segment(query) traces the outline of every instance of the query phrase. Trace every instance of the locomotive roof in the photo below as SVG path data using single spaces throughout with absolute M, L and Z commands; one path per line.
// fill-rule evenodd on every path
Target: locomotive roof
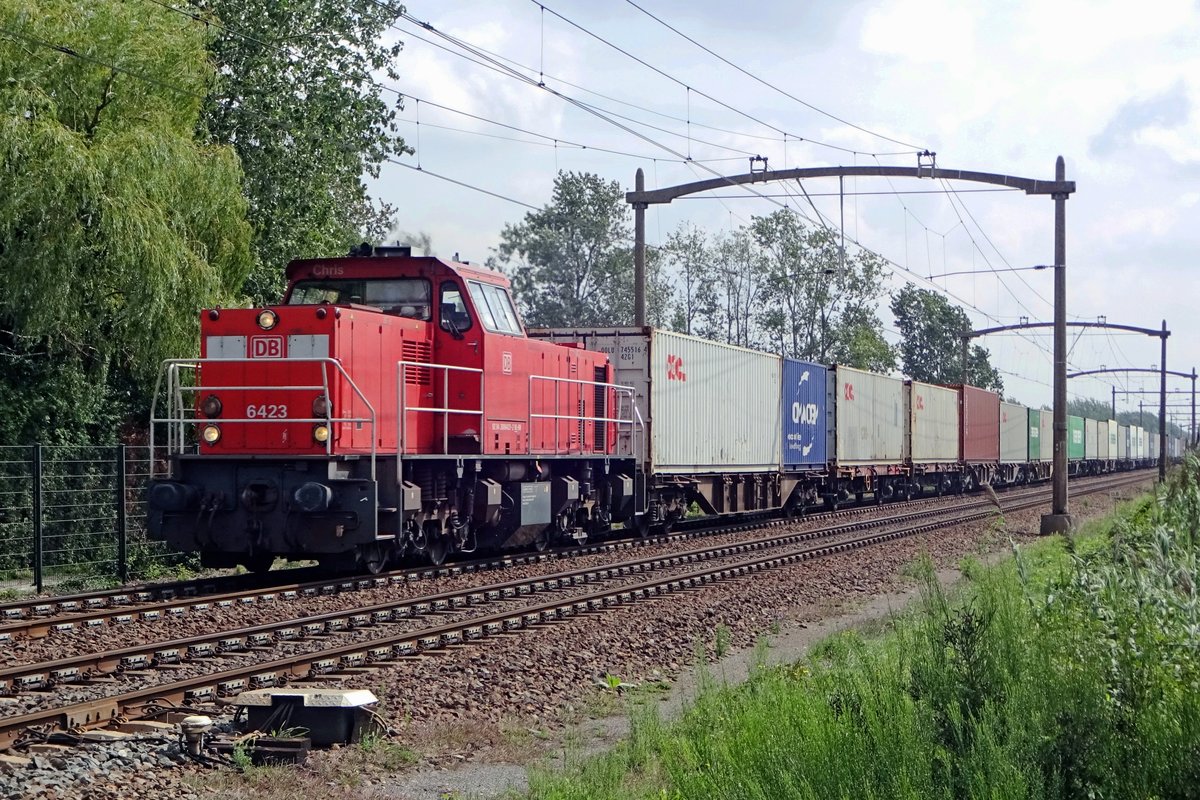
M 294 260 L 288 264 L 285 274 L 289 283 L 305 278 L 337 276 L 341 277 L 380 278 L 414 276 L 443 277 L 448 273 L 509 288 L 511 282 L 503 273 L 484 266 L 445 260 L 431 256 L 381 256 L 363 257 L 350 256 L 344 257 Z

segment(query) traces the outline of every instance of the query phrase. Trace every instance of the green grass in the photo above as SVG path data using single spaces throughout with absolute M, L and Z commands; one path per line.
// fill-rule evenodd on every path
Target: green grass
M 661 721 L 651 705 L 632 708 L 630 739 L 599 758 L 572 758 L 563 771 L 533 771 L 529 796 L 540 800 L 606 798 L 890 798 L 1182 798 L 1195 796 L 1200 782 L 1200 600 L 1197 596 L 1197 553 L 1200 542 L 1200 462 L 1192 459 L 1161 496 L 1128 503 L 1109 519 L 1074 534 L 1022 547 L 1013 560 L 991 568 L 968 562 L 963 585 L 950 597 L 941 591 L 929 563 L 918 569 L 924 589 L 919 607 L 884 626 L 879 636 L 848 632 L 827 639 L 801 664 L 757 668 L 748 682 L 731 688 L 708 680 L 688 711 L 674 724 Z

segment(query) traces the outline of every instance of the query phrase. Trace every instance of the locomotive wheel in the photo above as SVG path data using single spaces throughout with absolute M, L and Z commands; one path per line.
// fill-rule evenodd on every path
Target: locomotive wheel
M 388 558 L 388 553 L 381 544 L 373 544 L 362 546 L 360 553 L 360 560 L 363 567 L 370 575 L 378 575 L 383 571 L 387 564 Z
M 440 566 L 444 564 L 449 554 L 450 549 L 445 537 L 439 536 L 433 539 L 429 544 L 427 550 L 427 555 L 431 564 L 435 566 Z

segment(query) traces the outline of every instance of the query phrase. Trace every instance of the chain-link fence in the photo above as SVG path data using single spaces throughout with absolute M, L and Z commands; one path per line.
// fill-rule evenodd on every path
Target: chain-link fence
M 27 580 L 40 592 L 48 585 L 64 582 L 124 581 L 163 576 L 193 565 L 190 558 L 146 538 L 144 492 L 149 475 L 152 455 L 147 446 L 30 446 L 0 446 L 0 581 L 18 583 Z

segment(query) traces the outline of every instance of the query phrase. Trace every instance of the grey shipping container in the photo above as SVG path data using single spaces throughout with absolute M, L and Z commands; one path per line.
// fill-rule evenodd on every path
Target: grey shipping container
M 827 406 L 835 409 L 835 454 L 838 466 L 892 465 L 901 463 L 906 455 L 904 384 L 902 380 L 838 365 L 832 372 L 834 380 L 829 383 L 833 399 Z
M 1053 460 L 1053 412 L 1049 410 L 1041 410 L 1041 455 L 1039 460 L 1049 462 Z
M 1110 459 L 1109 452 L 1109 424 L 1108 420 L 1100 420 L 1098 423 L 1097 448 L 1094 458 L 1102 461 Z
M 1099 458 L 1099 423 L 1097 420 L 1084 418 L 1084 455 L 1085 459 L 1093 460 Z
M 530 330 L 530 336 L 561 342 L 577 342 L 588 349 L 607 353 L 615 369 L 614 383 L 633 387 L 635 401 L 644 420 L 647 470 L 655 473 L 688 474 L 741 471 L 761 472 L 778 470 L 781 456 L 781 357 L 654 328 L 613 328 Z
M 959 395 L 955 389 L 914 381 L 905 383 L 904 393 L 908 424 L 908 458 L 913 464 L 944 463 L 956 463 L 959 459 Z
M 1122 461 L 1130 459 L 1130 426 L 1118 425 L 1117 446 L 1117 458 Z
M 1028 409 L 1023 406 L 1002 401 L 1000 405 L 1000 462 L 1005 463 L 1020 463 L 1027 461 L 1029 444 L 1028 429 Z

